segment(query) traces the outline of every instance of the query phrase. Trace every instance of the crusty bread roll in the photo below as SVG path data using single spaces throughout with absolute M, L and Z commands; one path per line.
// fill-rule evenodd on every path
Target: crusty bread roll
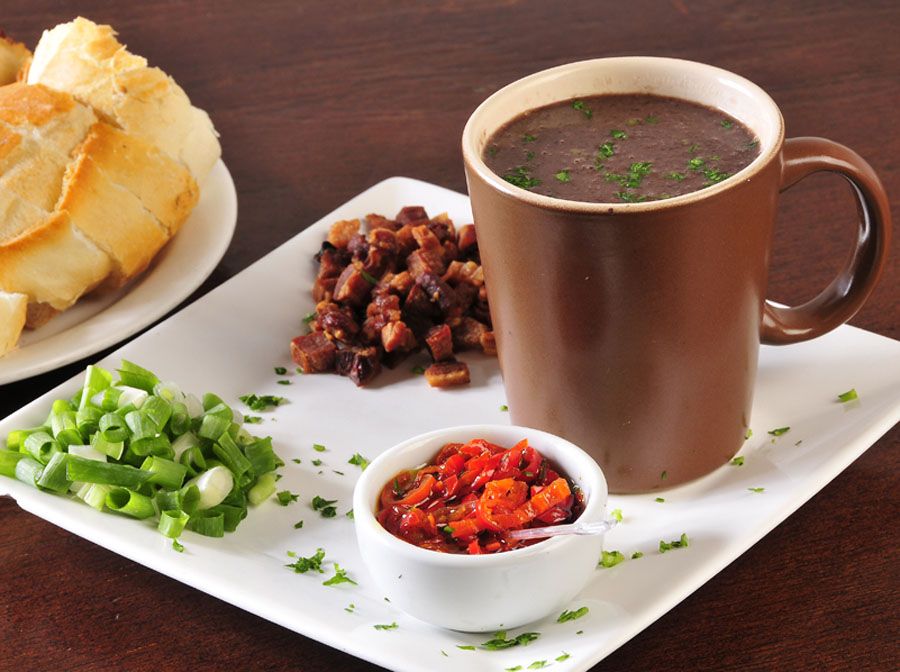
M 35 50 L 33 60 L 29 67 L 27 83 L 42 84 L 71 94 L 78 100 L 91 107 L 106 121 L 159 148 L 188 168 L 198 183 L 202 183 L 221 153 L 216 133 L 208 116 L 204 111 L 192 106 L 185 92 L 171 78 L 158 68 L 148 67 L 146 59 L 130 53 L 116 38 L 116 33 L 110 26 L 97 24 L 81 17 L 44 32 Z
M 15 82 L 23 72 L 31 58 L 31 52 L 26 48 L 24 44 L 13 41 L 0 31 L 0 86 Z
M 64 310 L 70 306 L 83 294 L 100 284 L 111 272 L 110 258 L 75 228 L 66 212 L 57 212 L 48 216 L 45 220 L 18 236 L 0 244 L 0 291 L 26 294 L 30 303 L 44 303 L 56 310 Z
M 26 318 L 27 298 L 24 294 L 0 292 L 0 357 L 12 350 L 15 346 L 24 327 Z

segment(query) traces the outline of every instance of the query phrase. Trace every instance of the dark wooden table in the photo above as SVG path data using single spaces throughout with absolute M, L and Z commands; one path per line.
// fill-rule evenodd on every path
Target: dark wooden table
M 234 242 L 214 275 L 188 300 L 192 302 L 359 191 L 390 175 L 411 176 L 465 191 L 458 137 L 469 114 L 487 94 L 520 76 L 561 63 L 593 57 L 634 54 L 665 55 L 710 62 L 746 76 L 770 92 L 783 111 L 789 135 L 823 135 L 853 147 L 874 165 L 892 196 L 900 194 L 900 137 L 896 123 L 900 101 L 900 5 L 894 2 L 601 2 L 568 0 L 564 2 L 335 2 L 161 1 L 137 3 L 83 0 L 77 10 L 96 21 L 111 23 L 133 50 L 172 74 L 215 121 L 239 193 L 240 217 Z M 596 670 L 890 670 L 900 662 L 900 555 L 897 532 L 900 433 L 895 427 L 817 496 L 705 586 L 597 666 Z M 11 499 L 1 498 L 0 513 L 0 670 L 162 670 L 173 669 L 370 670 L 370 665 L 246 613 L 95 546 L 19 510 Z M 792 304 L 813 296 L 835 273 L 852 243 L 855 212 L 847 187 L 837 178 L 816 176 L 783 197 L 772 261 L 770 297 Z M 852 324 L 895 338 L 900 337 L 900 245 L 896 242 L 880 286 Z M 2 29 L 33 46 L 42 29 L 74 17 L 68 3 L 51 0 L 3 3 Z M 0 387 L 0 418 L 83 369 L 85 361 L 27 381 Z

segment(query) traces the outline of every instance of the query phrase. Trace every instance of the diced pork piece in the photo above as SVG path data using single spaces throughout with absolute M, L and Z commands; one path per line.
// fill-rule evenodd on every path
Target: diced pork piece
M 396 268 L 395 257 L 374 246 L 369 246 L 367 254 L 363 263 L 363 269 L 371 277 L 378 279 L 392 266 Z
M 291 341 L 291 355 L 294 362 L 307 374 L 333 371 L 335 364 L 337 347 L 322 333 L 317 331 L 296 338 Z
M 370 294 L 374 286 L 365 276 L 362 268 L 355 263 L 350 265 L 343 271 L 338 279 L 334 288 L 334 300 L 342 303 L 346 303 L 355 306 L 360 306 L 364 305 Z
M 458 247 L 461 254 L 466 255 L 471 255 L 472 252 L 477 252 L 477 240 L 474 224 L 467 224 L 459 228 L 458 237 Z
M 435 251 L 440 252 L 442 248 L 441 242 L 426 225 L 413 228 L 412 233 L 415 240 L 420 249 L 428 251 Z
M 418 284 L 414 284 L 407 295 L 403 307 L 403 319 L 409 323 L 410 317 L 415 316 L 428 318 L 437 316 L 438 312 L 437 308 L 431 301 L 425 289 Z
M 442 258 L 445 264 L 446 265 L 459 258 L 459 251 L 456 242 L 453 240 L 447 240 L 442 243 L 442 248 L 441 252 Z
M 349 254 L 344 250 L 340 250 L 329 244 L 325 243 L 320 251 L 315 257 L 320 264 L 317 277 L 324 278 L 338 277 L 350 260 Z
M 430 354 L 435 362 L 447 361 L 453 359 L 453 339 L 451 330 L 449 326 L 445 324 L 441 324 L 433 327 L 425 334 L 425 342 Z
M 413 235 L 413 226 L 406 225 L 397 230 L 397 239 L 400 250 L 400 255 L 405 258 L 412 252 L 416 250 L 418 246 Z
M 410 328 L 402 321 L 390 322 L 383 326 L 381 332 L 381 339 L 384 350 L 389 353 L 396 351 L 408 351 L 416 348 L 417 342 L 414 334 Z
M 339 350 L 336 355 L 335 366 L 337 373 L 348 377 L 358 386 L 362 386 L 369 382 L 380 373 L 381 369 L 378 348 L 371 347 L 357 347 Z
M 465 350 L 482 349 L 482 335 L 489 331 L 486 325 L 471 317 L 462 317 L 457 325 L 452 329 L 453 345 L 458 350 Z
M 395 232 L 386 228 L 375 228 L 368 235 L 368 241 L 370 246 L 374 246 L 388 254 L 396 255 L 399 251 L 400 246 Z
M 317 305 L 315 324 L 315 329 L 323 332 L 331 339 L 350 344 L 359 331 L 359 327 L 354 318 L 352 311 L 345 307 L 340 306 L 332 302 L 324 302 Z
M 347 246 L 347 250 L 353 255 L 353 259 L 358 260 L 365 260 L 368 252 L 369 246 L 365 236 L 361 234 L 356 234 L 349 239 Z
M 392 294 L 383 294 L 376 297 L 366 308 L 366 313 L 368 317 L 373 317 L 377 316 L 381 318 L 384 324 L 402 319 L 401 318 L 400 298 L 396 295 Z
M 470 382 L 470 373 L 467 364 L 460 362 L 452 361 L 450 362 L 437 362 L 428 367 L 425 371 L 425 377 L 429 385 L 433 387 L 443 388 L 467 384 Z
M 399 223 L 395 221 L 378 214 L 368 214 L 364 219 L 366 225 L 370 231 L 378 229 L 387 229 L 395 231 L 399 228 Z
M 338 278 L 332 277 L 330 278 L 317 278 L 313 286 L 313 299 L 317 302 L 331 299 L 333 295 L 335 286 Z
M 437 274 L 429 273 L 424 273 L 416 278 L 416 282 L 424 289 L 429 299 L 439 307 L 443 314 L 448 315 L 457 304 L 456 296 L 454 291 L 447 283 L 443 282 Z
M 424 208 L 420 206 L 406 206 L 397 215 L 395 219 L 402 225 L 410 224 L 415 226 L 429 223 L 429 218 Z
M 436 250 L 430 250 L 418 249 L 407 255 L 407 267 L 410 274 L 417 279 L 425 274 L 431 274 L 439 276 L 443 274 L 445 270 L 445 266 L 443 258 L 440 252 Z
M 488 355 L 495 356 L 497 355 L 497 351 L 495 337 L 493 331 L 485 331 L 481 337 L 481 346 L 484 353 Z
M 393 276 L 390 281 L 390 287 L 392 291 L 400 296 L 406 296 L 409 292 L 411 288 L 415 285 L 415 281 L 411 274 L 407 271 L 403 271 Z
M 449 240 L 456 241 L 456 232 L 452 221 L 446 212 L 438 215 L 430 220 L 428 227 L 443 244 Z
M 327 239 L 328 242 L 338 248 L 345 249 L 353 236 L 355 236 L 360 231 L 360 222 L 357 218 L 353 220 L 344 220 L 336 222 L 330 227 Z

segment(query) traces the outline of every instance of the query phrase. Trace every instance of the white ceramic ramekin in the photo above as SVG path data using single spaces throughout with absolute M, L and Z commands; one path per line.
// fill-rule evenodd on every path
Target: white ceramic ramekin
M 428 623 L 455 630 L 478 632 L 512 628 L 534 621 L 566 606 L 592 576 L 601 555 L 603 536 L 563 536 L 545 540 L 531 546 L 497 554 L 475 556 L 448 554 L 422 549 L 393 536 L 380 525 L 374 516 L 381 489 L 400 471 L 421 466 L 433 459 L 444 444 L 482 438 L 507 448 L 524 439 L 561 469 L 584 493 L 586 507 L 579 520 L 590 522 L 604 520 L 608 493 L 605 477 L 594 459 L 572 443 L 548 433 L 520 426 L 468 425 L 438 430 L 412 438 L 387 450 L 366 468 L 356 486 L 353 499 L 355 527 L 360 551 L 370 573 L 393 605 Z

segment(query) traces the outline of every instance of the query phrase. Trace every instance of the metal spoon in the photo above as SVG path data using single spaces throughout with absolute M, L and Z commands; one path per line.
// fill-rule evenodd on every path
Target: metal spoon
M 571 524 L 529 528 L 511 531 L 506 534 L 507 539 L 522 540 L 528 540 L 545 538 L 562 535 L 591 535 L 602 534 L 610 530 L 619 522 L 615 519 L 587 523 L 576 522 Z

